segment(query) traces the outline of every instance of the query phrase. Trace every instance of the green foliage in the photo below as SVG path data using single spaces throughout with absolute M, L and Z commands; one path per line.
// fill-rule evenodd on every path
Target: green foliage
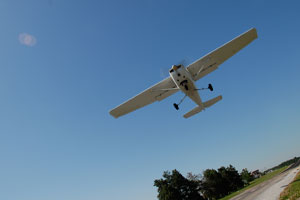
M 245 185 L 249 185 L 250 183 L 250 182 L 254 180 L 254 178 L 251 174 L 247 169 L 246 167 L 245 169 L 243 169 L 240 175 L 241 175 L 241 178 Z
M 237 170 L 231 165 L 227 167 L 221 167 L 217 170 L 213 169 L 208 169 L 204 171 L 202 176 L 189 173 L 186 178 L 179 173 L 176 169 L 171 172 L 167 171 L 163 172 L 163 178 L 155 180 L 154 184 L 158 189 L 158 199 L 161 200 L 214 200 L 222 198 L 225 200 L 233 197 L 248 189 L 265 181 L 268 180 L 278 174 L 287 169 L 286 165 L 292 164 L 298 161 L 300 159 L 296 157 L 295 158 L 284 162 L 277 166 L 272 169 L 276 169 L 280 166 L 285 166 L 279 169 L 265 175 L 260 178 L 254 180 L 254 178 L 246 168 L 239 174 Z
M 223 167 L 219 168 L 218 171 L 217 171 L 213 169 L 209 169 L 205 170 L 203 174 L 202 187 L 202 192 L 204 197 L 208 199 L 218 199 L 223 197 L 234 191 L 238 190 L 244 186 L 244 184 L 237 170 L 231 165 L 230 164 L 227 168 Z
M 203 196 L 208 199 L 216 199 L 222 197 L 224 194 L 226 189 L 224 187 L 224 182 L 223 182 L 221 174 L 216 171 L 217 170 L 212 169 L 208 169 L 203 172 L 202 189 Z
M 167 171 L 163 173 L 163 178 L 154 181 L 154 186 L 158 187 L 158 200 L 192 200 L 217 199 L 221 198 L 238 189 L 244 186 L 244 184 L 237 170 L 231 165 L 227 167 L 222 167 L 217 170 L 212 169 L 208 169 L 203 172 L 203 176 L 201 180 L 199 175 L 188 174 L 187 178 L 181 175 L 177 170 L 173 170 L 172 173 Z
M 198 180 L 190 180 L 182 176 L 176 169 L 171 172 L 165 171 L 163 174 L 163 178 L 154 181 L 154 186 L 158 187 L 158 199 L 161 200 L 203 200 L 203 199 L 199 192 L 200 192 L 200 181 Z
M 281 194 L 280 196 L 280 200 L 295 200 L 300 198 L 300 172 L 299 172 L 293 182 L 289 184 Z
M 265 175 L 261 177 L 256 179 L 250 183 L 251 184 L 246 187 L 242 188 L 242 189 L 230 194 L 230 195 L 227 196 L 221 199 L 222 200 L 228 200 L 238 195 L 246 190 L 251 188 L 257 185 L 270 179 L 287 169 L 287 167 L 282 167 L 284 168 L 281 168 Z
M 268 172 L 272 170 L 276 170 L 285 166 L 288 166 L 295 163 L 299 160 L 300 160 L 300 157 L 294 157 L 294 158 L 283 162 L 280 164 L 270 169 L 266 170 L 266 172 Z
M 243 181 L 242 181 L 241 177 L 236 169 L 231 165 L 230 164 L 227 168 L 223 167 L 219 168 L 218 171 L 221 175 L 223 179 L 225 185 L 227 185 L 226 195 L 243 187 L 244 185 Z

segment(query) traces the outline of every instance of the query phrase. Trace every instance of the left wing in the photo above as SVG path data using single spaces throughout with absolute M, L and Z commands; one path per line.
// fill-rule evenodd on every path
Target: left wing
M 219 65 L 235 54 L 250 43 L 255 39 L 257 38 L 257 32 L 255 28 L 253 28 L 240 35 L 227 43 L 208 54 L 191 64 L 187 67 L 187 70 L 191 73 L 194 80 L 198 80 L 204 76 L 217 69 Z
M 113 117 L 117 118 L 121 116 L 129 113 L 140 108 L 152 103 L 156 101 L 160 101 L 175 93 L 179 90 L 174 82 L 171 78 L 172 77 L 168 77 L 155 85 L 149 88 L 132 98 L 120 105 L 113 109 L 109 112 Z

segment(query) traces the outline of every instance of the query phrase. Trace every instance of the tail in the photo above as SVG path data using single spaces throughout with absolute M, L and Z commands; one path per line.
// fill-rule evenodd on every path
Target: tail
M 198 106 L 193 109 L 184 115 L 184 118 L 188 118 L 200 112 L 206 108 L 207 108 L 213 105 L 222 99 L 222 98 L 221 94 L 220 96 L 214 98 L 203 103 L 203 106 Z

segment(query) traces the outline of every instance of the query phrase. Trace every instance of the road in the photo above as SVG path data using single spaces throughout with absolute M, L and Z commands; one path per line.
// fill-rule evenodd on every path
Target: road
M 300 168 L 300 166 L 298 166 L 298 167 L 290 169 L 274 177 L 273 178 L 245 191 L 239 195 L 232 198 L 230 199 L 233 200 L 278 200 L 280 194 L 289 183 L 292 182 Z

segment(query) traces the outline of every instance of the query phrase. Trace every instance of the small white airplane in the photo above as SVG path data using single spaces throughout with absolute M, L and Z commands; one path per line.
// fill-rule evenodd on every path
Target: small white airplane
M 220 64 L 221 64 L 240 50 L 257 38 L 257 32 L 254 27 L 246 32 L 213 51 L 186 67 L 182 65 L 173 65 L 169 72 L 170 77 L 167 78 L 158 83 L 113 109 L 109 112 L 113 117 L 117 118 L 152 103 L 156 101 L 160 101 L 181 90 L 185 95 L 178 104 L 174 103 L 175 109 L 179 110 L 179 104 L 181 104 L 186 96 L 192 99 L 197 105 L 196 107 L 184 115 L 184 118 L 188 118 L 200 112 L 206 108 L 211 106 L 222 99 L 221 95 L 205 102 L 202 102 L 198 90 L 208 89 L 213 91 L 213 87 L 210 83 L 207 88 L 196 89 L 195 82 L 196 81 L 218 68 Z

